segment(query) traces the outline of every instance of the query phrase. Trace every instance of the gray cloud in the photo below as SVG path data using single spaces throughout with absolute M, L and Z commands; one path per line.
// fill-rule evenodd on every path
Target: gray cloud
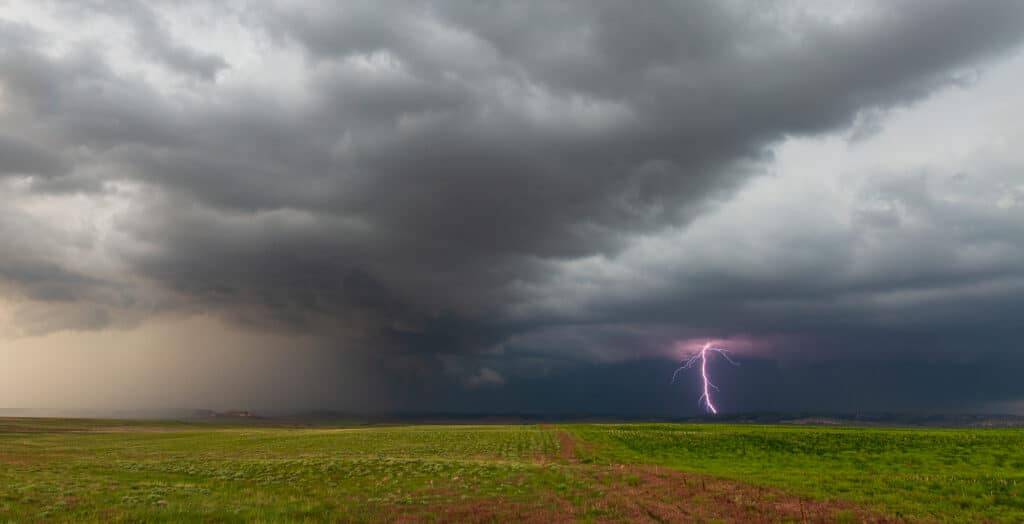
M 13 333 L 22 336 L 40 335 L 63 330 L 89 330 L 133 326 L 146 315 L 157 309 L 145 295 L 138 293 L 137 286 L 128 275 L 103 275 L 91 270 L 82 260 L 94 255 L 97 244 L 93 230 L 87 225 L 64 230 L 44 223 L 17 209 L 0 209 L 0 235 L 4 248 L 0 253 L 0 296 L 12 310 Z M 11 193 L 0 190 L 0 202 L 15 200 Z
M 772 147 L 790 137 L 849 131 L 858 142 L 878 133 L 883 116 L 949 86 L 964 85 L 976 68 L 1017 48 L 1024 37 L 1024 7 L 1019 2 L 982 2 L 897 2 L 841 21 L 796 12 L 783 3 L 759 9 L 723 2 L 569 3 L 370 3 L 299 5 L 231 11 L 212 4 L 195 4 L 248 30 L 266 58 L 261 76 L 281 81 L 273 88 L 250 82 L 243 65 L 228 67 L 227 55 L 197 34 L 185 43 L 172 39 L 163 5 L 118 13 L 103 2 L 74 8 L 76 15 L 129 19 L 142 61 L 206 81 L 183 85 L 126 71 L 91 41 L 61 55 L 43 51 L 48 39 L 20 25 L 0 24 L 0 39 L 19 43 L 0 50 L 3 124 L 25 132 L 0 139 L 0 173 L 32 178 L 25 195 L 103 195 L 114 187 L 138 188 L 112 226 L 119 240 L 102 247 L 127 273 L 177 297 L 175 303 L 264 328 L 318 333 L 342 346 L 430 360 L 437 354 L 500 360 L 467 367 L 464 384 L 514 383 L 507 370 L 530 362 L 617 361 L 633 358 L 616 348 L 629 345 L 647 359 L 677 338 L 734 335 L 737 319 L 750 335 L 826 342 L 844 356 L 883 333 L 902 347 L 965 339 L 982 330 L 998 330 L 1019 301 L 1021 242 L 1017 208 L 999 215 L 979 202 L 1020 197 L 1015 171 L 951 179 L 935 193 L 933 172 L 917 177 L 879 175 L 859 188 L 844 225 L 807 222 L 796 216 L 761 239 L 734 238 L 749 262 L 739 265 L 722 257 L 686 258 L 675 268 L 650 267 L 630 256 L 638 242 L 688 228 L 729 200 L 772 161 Z M 38 278 L 47 266 L 0 266 L 0 276 L 44 294 L 61 278 Z M 605 278 L 594 272 L 610 267 L 632 275 Z
M 31 176 L 36 175 L 45 177 L 59 175 L 67 170 L 67 166 L 60 156 L 53 154 L 45 148 L 18 138 L 0 135 L 0 175 L 14 175 Z
M 214 80 L 220 71 L 229 67 L 228 63 L 221 57 L 211 53 L 206 53 L 183 45 L 175 41 L 156 17 L 154 12 L 141 3 L 135 3 L 133 7 L 136 38 L 138 43 L 152 59 L 186 75 L 190 75 L 206 80 Z

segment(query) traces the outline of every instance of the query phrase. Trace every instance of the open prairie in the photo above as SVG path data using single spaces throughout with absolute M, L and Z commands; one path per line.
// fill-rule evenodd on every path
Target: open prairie
M 702 424 L 432 425 L 295 428 L 252 425 L 38 419 L 0 419 L 0 522 L 79 521 L 427 521 L 620 521 L 677 522 L 700 521 L 911 521 L 1024 521 L 1024 431 L 792 427 Z

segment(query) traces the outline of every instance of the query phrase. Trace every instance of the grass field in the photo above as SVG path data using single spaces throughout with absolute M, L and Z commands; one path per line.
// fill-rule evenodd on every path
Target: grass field
M 530 426 L 384 426 L 341 428 L 295 428 L 171 423 L 29 419 L 0 419 L 0 522 L 77 521 L 511 521 L 851 521 L 897 519 L 913 521 L 1024 521 L 1024 430 L 937 430 L 659 424 Z

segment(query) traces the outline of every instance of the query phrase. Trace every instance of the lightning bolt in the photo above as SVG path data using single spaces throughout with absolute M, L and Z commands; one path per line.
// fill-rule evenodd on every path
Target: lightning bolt
M 713 347 L 711 342 L 707 342 L 701 349 L 686 359 L 680 367 L 675 370 L 672 377 L 672 383 L 674 383 L 678 374 L 682 371 L 693 368 L 699 361 L 703 386 L 703 392 L 698 401 L 703 404 L 706 410 L 713 414 L 717 414 L 718 411 L 713 402 L 711 396 L 711 390 L 719 391 L 719 389 L 709 378 L 707 367 L 707 358 L 709 352 L 715 352 L 722 356 L 730 363 L 734 365 L 740 365 L 729 356 L 727 351 L 723 348 Z

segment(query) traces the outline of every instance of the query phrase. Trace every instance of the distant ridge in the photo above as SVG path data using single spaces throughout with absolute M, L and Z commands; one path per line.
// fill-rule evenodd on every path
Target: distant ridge
M 218 411 L 207 409 L 153 409 L 125 410 L 0 408 L 0 417 L 86 418 L 139 420 L 222 421 L 233 420 L 274 425 L 401 424 L 415 423 L 426 424 L 521 424 L 566 422 L 585 423 L 712 423 L 829 426 L 968 428 L 1024 428 L 1024 416 L 1003 414 L 870 413 L 761 412 L 682 417 L 628 415 L 624 416 L 592 413 L 567 413 L 559 414 L 537 413 L 412 412 L 364 413 L 326 410 L 286 412 L 278 410 L 256 411 L 240 410 Z
M 764 412 L 684 417 L 648 416 L 623 416 L 603 414 L 581 413 L 548 414 L 542 413 L 406 412 L 396 412 L 384 414 L 366 414 L 323 410 L 319 411 L 268 416 L 268 420 L 286 421 L 298 424 L 327 424 L 341 422 L 371 424 L 391 423 L 466 424 L 517 424 L 566 422 L 587 423 L 640 423 L 644 422 L 665 423 L 715 423 L 832 426 L 917 427 L 952 428 L 1024 428 L 1024 416 L 1004 414 L 945 414 L 923 413 L 817 413 L 806 412 L 794 413 Z

